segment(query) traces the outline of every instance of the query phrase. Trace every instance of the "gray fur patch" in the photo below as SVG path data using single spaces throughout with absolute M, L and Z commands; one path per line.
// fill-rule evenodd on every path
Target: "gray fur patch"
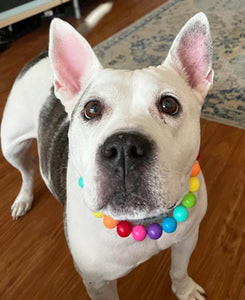
M 22 78 L 23 76 L 27 71 L 41 60 L 44 58 L 48 57 L 48 50 L 44 50 L 44 51 L 40 53 L 40 54 L 25 65 L 20 72 L 17 78 L 18 79 Z
M 66 175 L 67 171 L 68 149 L 68 136 L 69 120 L 63 106 L 55 96 L 53 86 L 50 94 L 40 113 L 39 119 L 38 138 L 38 144 L 40 167 L 43 175 L 49 183 L 49 187 L 53 195 L 64 205 L 66 201 Z

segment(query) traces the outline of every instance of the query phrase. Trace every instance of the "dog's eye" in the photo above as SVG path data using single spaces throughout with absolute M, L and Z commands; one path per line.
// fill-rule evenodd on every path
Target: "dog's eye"
M 88 120 L 89 120 L 96 117 L 100 116 L 103 108 L 101 102 L 97 100 L 92 100 L 85 105 L 84 110 L 84 117 Z
M 180 109 L 180 106 L 178 102 L 174 97 L 167 95 L 163 96 L 162 96 L 159 103 L 160 112 L 162 112 L 171 116 L 174 116 L 178 114 Z

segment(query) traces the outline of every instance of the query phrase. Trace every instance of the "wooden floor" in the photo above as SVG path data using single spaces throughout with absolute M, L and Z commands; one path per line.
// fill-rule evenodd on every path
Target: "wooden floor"
M 10 214 L 11 204 L 18 192 L 20 185 L 20 175 L 0 155 L 0 213 L 0 300 L 48 300 L 52 299 L 67 300 L 87 300 L 88 298 L 81 279 L 73 268 L 73 263 L 65 241 L 62 220 L 63 209 L 50 194 L 37 173 L 35 180 L 35 200 L 33 209 L 24 217 L 16 221 L 12 220 Z M 201 225 L 199 241 L 190 263 L 189 272 L 199 284 L 204 286 L 210 300 L 245 300 L 244 272 L 245 268 L 244 234 L 245 212 L 244 174 L 245 160 L 245 131 L 219 124 L 202 120 L 201 165 L 206 178 L 209 197 L 209 205 L 207 214 Z M 169 274 L 170 259 L 169 250 L 154 257 L 139 267 L 127 276 L 119 280 L 118 287 L 121 300 L 171 300 L 175 298 L 171 292 Z M 48 25 L 40 28 L 13 43 L 11 47 L 0 55 L 0 115 L 14 79 L 23 65 L 47 46 L 48 36 Z M 162 3 L 162 0 L 116 0 L 112 10 L 87 37 L 91 44 L 95 45 L 106 38 L 134 21 Z M 82 10 L 84 16 L 91 9 L 91 5 L 83 5 Z M 81 22 L 74 19 L 69 19 L 73 25 L 78 26 Z M 101 1 L 94 1 L 95 5 Z

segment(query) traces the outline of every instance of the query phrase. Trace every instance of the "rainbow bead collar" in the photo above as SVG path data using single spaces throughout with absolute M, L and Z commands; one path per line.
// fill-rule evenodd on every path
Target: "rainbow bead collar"
M 196 197 L 194 194 L 194 192 L 198 191 L 200 187 L 200 182 L 196 177 L 200 172 L 200 167 L 198 162 L 200 155 L 199 153 L 196 161 L 193 166 L 189 183 L 189 191 L 182 200 L 180 205 L 174 208 L 172 216 L 167 216 L 163 218 L 161 224 L 155 223 L 150 224 L 147 228 L 143 225 L 139 224 L 132 226 L 129 221 L 118 221 L 106 215 L 101 212 L 93 212 L 93 215 L 97 218 L 103 218 L 103 223 L 106 228 L 111 229 L 116 228 L 118 235 L 123 238 L 127 237 L 131 234 L 132 238 L 136 241 L 143 241 L 147 236 L 151 239 L 155 240 L 159 239 L 162 235 L 163 231 L 167 233 L 171 233 L 175 231 L 177 227 L 177 222 L 183 222 L 187 220 L 188 216 L 188 208 L 192 208 L 196 203 Z M 84 189 L 84 182 L 82 176 L 79 179 L 79 186 Z

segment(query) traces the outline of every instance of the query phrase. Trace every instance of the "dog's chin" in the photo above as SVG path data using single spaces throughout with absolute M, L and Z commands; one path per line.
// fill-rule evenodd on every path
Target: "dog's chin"
M 133 208 L 128 207 L 126 210 L 121 210 L 123 209 L 112 207 L 114 206 L 109 205 L 102 211 L 107 215 L 118 221 L 126 220 L 133 223 L 142 224 L 146 224 L 156 222 L 163 219 L 165 217 L 170 214 L 175 207 L 177 202 L 174 205 L 169 208 L 159 207 L 154 209 L 136 210 Z
M 118 221 L 126 220 L 134 223 L 143 224 L 152 223 L 161 219 L 170 214 L 177 205 L 178 205 L 179 201 L 175 199 L 165 199 L 164 195 L 164 191 L 161 192 L 162 199 L 159 199 L 159 192 L 155 197 L 154 193 L 149 192 L 147 193 L 140 191 L 131 190 L 130 192 L 119 190 L 114 191 L 110 193 L 104 198 L 100 197 L 100 208 L 96 211 L 100 211 Z

